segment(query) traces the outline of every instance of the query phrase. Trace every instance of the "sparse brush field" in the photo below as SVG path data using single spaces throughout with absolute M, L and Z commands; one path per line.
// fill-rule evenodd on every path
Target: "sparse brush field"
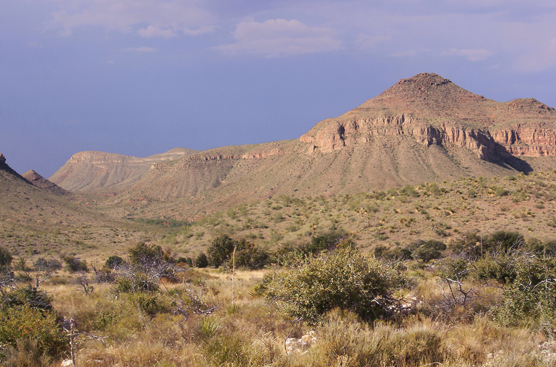
M 451 182 L 433 183 L 375 192 L 327 197 L 297 198 L 284 195 L 240 205 L 200 218 L 189 225 L 166 235 L 164 243 L 170 246 L 181 255 L 193 257 L 205 249 L 212 240 L 222 234 L 244 238 L 253 243 L 269 249 L 284 243 L 308 242 L 314 235 L 325 231 L 342 229 L 354 235 L 354 240 L 362 251 L 368 252 L 378 244 L 389 246 L 405 245 L 416 240 L 436 239 L 448 243 L 466 233 L 475 232 L 487 234 L 497 231 L 517 231 L 529 238 L 547 240 L 555 238 L 553 234 L 556 230 L 556 170 L 527 175 L 523 174 L 501 178 L 466 178 Z
M 0 365 L 4 366 L 59 366 L 62 362 L 84 366 L 555 366 L 556 358 L 556 171 L 502 178 L 475 178 L 353 195 L 301 199 L 282 196 L 230 208 L 190 223 L 159 219 L 134 219 L 127 229 L 82 227 L 29 231 L 10 224 L 3 227 L 0 249 Z M 286 351 L 286 338 L 296 338 L 300 350 Z
M 556 246 L 555 242 L 527 241 L 518 233 L 498 232 L 485 236 L 470 235 L 446 248 L 431 240 L 399 254 L 393 249 L 379 248 L 372 257 L 361 254 L 349 239 L 336 237 L 335 245 L 322 249 L 315 240 L 310 245 L 271 255 L 284 265 L 251 270 L 245 254 L 256 252 L 244 242 L 225 237 L 215 240 L 207 250 L 209 263 L 221 262 L 217 269 L 190 267 L 157 245 L 139 244 L 129 248 L 125 257 L 110 255 L 102 268 L 89 268 L 87 262 L 70 256 L 61 261 L 36 261 L 32 266 L 1 247 L 0 360 L 3 366 L 59 366 L 62 362 L 79 366 L 461 366 L 553 366 L 556 362 Z M 316 339 L 287 354 L 285 347 L 285 338 L 301 338 L 311 331 Z M 247 265 L 235 272 L 228 267 L 235 260 Z

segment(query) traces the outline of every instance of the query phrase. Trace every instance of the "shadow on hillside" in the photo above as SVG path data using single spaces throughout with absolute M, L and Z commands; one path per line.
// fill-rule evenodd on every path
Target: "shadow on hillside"
M 499 144 L 496 144 L 496 148 L 502 158 L 498 162 L 492 162 L 504 168 L 517 170 L 518 171 L 527 174 L 533 171 L 533 168 L 525 161 L 511 154 L 507 151 L 505 147 Z

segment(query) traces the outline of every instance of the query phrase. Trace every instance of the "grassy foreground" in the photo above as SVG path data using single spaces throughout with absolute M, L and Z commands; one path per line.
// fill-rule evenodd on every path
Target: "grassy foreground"
M 227 271 L 220 269 L 196 269 L 169 262 L 161 252 L 159 264 L 144 247 L 136 246 L 123 261 L 136 267 L 125 267 L 113 258 L 104 269 L 88 273 L 78 267 L 85 263 L 66 261 L 68 267 L 56 271 L 28 269 L 20 261 L 13 264 L 15 283 L 4 282 L 2 289 L 3 302 L 0 326 L 0 356 L 3 366 L 57 366 L 73 352 L 76 366 L 434 366 L 552 366 L 556 363 L 555 320 L 553 311 L 540 309 L 536 305 L 550 305 L 554 297 L 554 260 L 548 257 L 530 256 L 532 251 L 546 254 L 554 250 L 551 243 L 533 245 L 515 242 L 504 250 L 508 237 L 493 237 L 485 239 L 480 253 L 462 243 L 450 249 L 447 257 L 431 261 L 413 260 L 389 262 L 365 257 L 354 250 L 339 248 L 279 269 Z M 381 270 L 370 284 L 376 291 L 376 282 L 384 282 L 384 289 L 370 296 L 377 305 L 388 299 L 400 301 L 395 308 L 386 307 L 371 317 L 363 317 L 357 304 L 344 301 L 356 296 L 351 289 L 338 288 L 331 295 L 347 295 L 335 300 L 326 293 L 337 285 L 333 282 L 351 269 L 354 276 L 365 275 L 357 264 Z M 269 289 L 279 290 L 279 283 L 272 283 L 284 276 L 296 280 L 289 285 L 302 287 L 298 293 L 310 296 L 309 303 L 292 301 L 291 294 L 278 300 Z M 317 342 L 302 352 L 285 353 L 284 342 L 287 337 L 298 338 L 313 330 Z M 519 292 L 524 275 L 538 277 L 531 291 Z M 295 312 L 318 309 L 318 317 L 298 319 Z M 346 255 L 355 261 L 334 262 Z M 536 295 L 535 299 L 522 299 L 522 295 Z M 536 271 L 523 270 L 523 263 Z M 334 266 L 336 271 L 327 271 L 328 266 Z M 320 286 L 321 279 L 330 286 Z M 383 271 L 391 272 L 392 277 L 384 275 Z M 302 292 L 303 284 L 311 285 Z M 495 257 L 505 251 L 507 256 Z

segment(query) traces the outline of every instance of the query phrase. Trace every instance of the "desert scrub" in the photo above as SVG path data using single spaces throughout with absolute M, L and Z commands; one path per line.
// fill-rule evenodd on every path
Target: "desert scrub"
M 317 257 L 307 259 L 296 269 L 287 269 L 272 273 L 264 277 L 261 287 L 261 292 L 269 299 L 281 306 L 287 314 L 304 320 L 311 323 L 317 322 L 321 317 L 334 308 L 351 311 L 366 320 L 373 320 L 388 313 L 388 309 L 395 301 L 391 294 L 404 284 L 404 278 L 396 271 L 384 263 L 374 258 L 367 258 L 353 248 L 343 248 L 331 253 L 324 253 Z
M 56 321 L 56 315 L 52 312 L 47 312 L 24 305 L 26 306 L 9 307 L 0 311 L 0 362 L 4 359 L 8 350 L 18 348 L 18 344 L 25 340 L 33 340 L 36 344 L 37 353 L 51 356 L 58 356 L 63 352 L 67 350 L 68 344 L 65 336 L 60 327 Z
M 493 310 L 496 319 L 505 325 L 519 325 L 525 322 L 529 325 L 537 325 L 545 328 L 549 328 L 549 333 L 553 334 L 556 329 L 556 285 L 554 279 L 556 275 L 556 260 L 553 258 L 544 258 L 530 257 L 523 255 L 510 264 L 513 277 L 512 282 L 504 289 L 504 301 L 502 306 Z
M 37 360 L 43 356 L 58 357 L 63 351 L 67 350 L 67 341 L 56 319 L 57 317 L 52 307 L 50 299 L 46 293 L 30 285 L 18 287 L 14 283 L 10 286 L 0 288 L 0 363 L 10 354 L 15 355 L 22 353 L 22 348 L 32 348 L 27 352 L 35 354 Z
M 242 267 L 252 269 L 258 269 L 262 268 L 268 263 L 270 256 L 265 250 L 244 239 L 236 240 L 227 235 L 221 235 L 215 239 L 207 250 L 208 260 L 209 264 L 214 267 L 227 266 L 231 267 L 232 257 L 235 248 L 236 253 L 235 258 L 235 265 L 238 267 Z

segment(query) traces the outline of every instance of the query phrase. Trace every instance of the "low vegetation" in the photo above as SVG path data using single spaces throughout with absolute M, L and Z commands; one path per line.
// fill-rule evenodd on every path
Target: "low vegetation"
M 286 245 L 293 247 L 306 243 L 319 234 L 331 231 L 343 230 L 352 234 L 352 240 L 363 253 L 372 253 L 377 245 L 387 248 L 406 247 L 409 242 L 427 242 L 432 240 L 446 243 L 457 239 L 466 233 L 488 234 L 499 231 L 516 231 L 528 238 L 550 240 L 556 224 L 556 170 L 498 178 L 463 178 L 456 181 L 433 183 L 355 194 L 307 197 L 296 197 L 292 195 L 279 195 L 263 200 L 240 205 L 197 218 L 183 226 L 172 228 L 162 242 L 170 246 L 181 256 L 195 258 L 200 252 L 205 252 L 214 239 L 224 235 L 239 239 L 243 238 L 263 249 L 269 250 Z M 424 256 L 434 255 L 431 249 L 421 248 Z
M 77 366 L 440 366 L 554 366 L 556 362 L 556 237 L 551 237 L 556 226 L 556 172 L 550 172 L 496 179 L 464 179 L 448 183 L 428 184 L 365 194 L 300 199 L 286 196 L 245 204 L 191 222 L 145 220 L 141 223 L 155 229 L 151 237 L 110 229 L 121 241 L 114 247 L 84 248 L 32 252 L 25 236 L 3 232 L 5 243 L 0 245 L 0 363 L 4 366 L 58 366 L 64 359 Z M 314 334 L 316 341 L 300 352 L 286 353 L 285 340 Z M 92 244 L 96 235 L 91 228 L 78 230 Z M 66 235 L 49 231 L 41 240 Z
M 64 260 L 67 265 L 45 259 L 24 267 L 4 248 L 0 248 L 1 259 L 0 359 L 5 366 L 37 366 L 58 365 L 73 354 L 76 366 L 404 366 L 552 366 L 556 361 L 556 242 L 527 239 L 518 232 L 497 232 L 486 235 L 471 233 L 452 241 L 418 241 L 394 248 L 376 247 L 374 254 L 366 255 L 356 248 L 348 233 L 339 230 L 314 236 L 311 241 L 264 250 L 245 240 L 221 235 L 208 247 L 204 268 L 196 268 L 194 262 L 152 243 L 139 243 L 129 248 L 125 256 L 108 255 L 103 267 L 84 267 L 80 259 Z M 314 329 L 315 342 L 303 352 L 285 353 L 284 340 L 289 337 L 298 338 Z M 263 261 L 240 261 L 241 257 Z

